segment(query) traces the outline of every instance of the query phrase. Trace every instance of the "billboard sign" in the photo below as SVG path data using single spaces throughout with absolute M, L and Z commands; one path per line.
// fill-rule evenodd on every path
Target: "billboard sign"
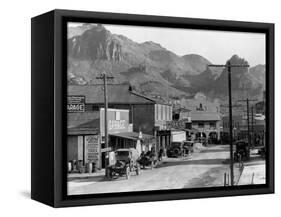
M 129 110 L 119 109 L 108 109 L 107 112 L 108 133 L 113 133 L 130 132 L 129 123 Z M 104 111 L 103 107 L 100 111 L 100 125 L 101 135 L 104 136 Z

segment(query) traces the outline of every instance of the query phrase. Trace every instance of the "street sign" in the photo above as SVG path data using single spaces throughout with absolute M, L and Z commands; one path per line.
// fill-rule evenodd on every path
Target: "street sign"
M 67 99 L 67 111 L 71 113 L 78 112 L 84 112 L 85 110 L 85 96 L 68 96 Z

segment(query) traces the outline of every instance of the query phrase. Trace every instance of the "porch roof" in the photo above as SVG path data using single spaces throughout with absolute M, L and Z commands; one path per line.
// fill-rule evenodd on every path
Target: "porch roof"
M 111 133 L 108 135 L 112 136 L 128 139 L 137 141 L 138 139 L 139 141 L 139 133 L 135 132 L 123 132 L 119 133 Z M 142 133 L 142 139 L 140 140 L 150 140 L 154 138 L 152 135 L 150 135 Z

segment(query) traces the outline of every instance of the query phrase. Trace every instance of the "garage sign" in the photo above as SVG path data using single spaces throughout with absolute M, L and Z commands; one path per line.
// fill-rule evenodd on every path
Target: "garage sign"
M 84 112 L 85 110 L 85 96 L 68 96 L 67 99 L 67 111 L 71 113 L 76 112 Z

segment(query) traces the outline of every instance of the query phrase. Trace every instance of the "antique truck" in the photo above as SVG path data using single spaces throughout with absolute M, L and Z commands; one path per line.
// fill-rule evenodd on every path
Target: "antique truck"
M 115 151 L 115 164 L 107 166 L 106 169 L 106 177 L 109 179 L 116 178 L 121 176 L 125 176 L 127 180 L 128 179 L 129 179 L 132 172 L 136 172 L 136 176 L 140 174 L 140 166 L 138 162 L 139 156 L 138 152 L 136 149 L 132 148 L 129 148 L 125 149 L 119 149 Z

